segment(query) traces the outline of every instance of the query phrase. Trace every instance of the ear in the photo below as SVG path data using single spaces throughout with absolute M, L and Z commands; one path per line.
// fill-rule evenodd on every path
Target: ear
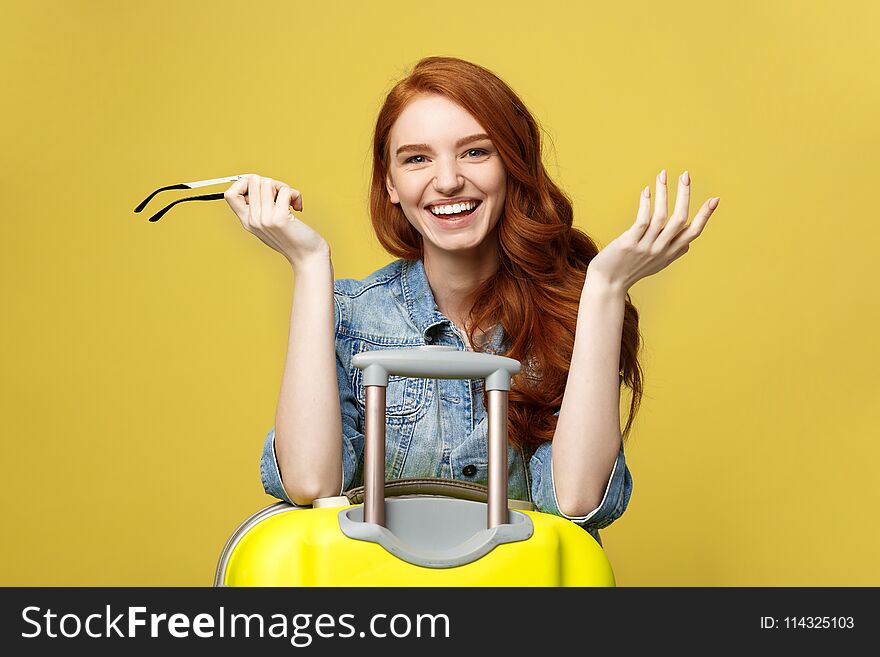
M 386 187 L 388 191 L 390 198 L 391 203 L 395 204 L 399 204 L 399 197 L 393 185 L 391 178 L 390 173 L 386 175 Z

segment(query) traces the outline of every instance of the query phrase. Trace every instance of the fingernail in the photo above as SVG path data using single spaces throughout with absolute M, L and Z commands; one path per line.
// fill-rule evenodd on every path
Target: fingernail
M 689 173 L 690 172 L 686 171 L 682 174 L 682 181 L 684 185 L 689 185 L 690 180 L 689 179 Z
M 715 197 L 710 200 L 708 204 L 711 210 L 713 210 L 716 208 L 720 201 L 720 197 Z
M 649 186 L 646 186 L 644 190 L 643 191 L 643 197 L 648 198 L 650 198 L 650 191 Z
M 660 173 L 660 179 L 661 183 L 666 184 L 667 180 L 666 175 L 666 171 L 664 168 Z

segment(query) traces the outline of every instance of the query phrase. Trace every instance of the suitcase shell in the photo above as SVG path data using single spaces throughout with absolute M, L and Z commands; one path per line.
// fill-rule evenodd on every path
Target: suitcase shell
M 366 470 L 362 505 L 351 504 L 358 496 L 317 499 L 313 507 L 297 507 L 282 501 L 265 508 L 243 522 L 225 545 L 215 575 L 216 586 L 615 586 L 615 577 L 604 550 L 589 533 L 565 518 L 524 508 L 527 504 L 506 498 L 506 392 L 509 388 L 510 373 L 519 371 L 519 362 L 509 358 L 437 347 L 359 353 L 359 365 L 369 377 L 365 457 Z M 435 494 L 405 494 L 423 488 L 402 486 L 396 496 L 385 499 L 384 464 L 384 393 L 370 399 L 371 388 L 384 392 L 388 373 L 439 378 L 486 378 L 486 389 L 496 393 L 489 398 L 490 486 L 435 480 L 414 480 L 421 484 L 437 482 L 425 489 Z M 480 501 L 480 488 L 486 501 Z
M 392 555 L 378 544 L 349 538 L 340 530 L 338 512 L 353 505 L 322 508 L 302 508 L 279 502 L 259 512 L 243 523 L 227 545 L 216 573 L 215 586 L 598 586 L 615 586 L 614 574 L 603 549 L 586 531 L 564 518 L 534 511 L 515 511 L 528 515 L 535 527 L 532 536 L 526 540 L 495 546 L 489 553 L 470 563 L 448 568 L 433 568 L 415 565 Z

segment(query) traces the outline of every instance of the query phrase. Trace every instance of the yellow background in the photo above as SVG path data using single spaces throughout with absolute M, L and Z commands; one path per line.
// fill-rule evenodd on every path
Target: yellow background
M 209 585 L 224 541 L 248 514 L 274 501 L 262 492 L 258 466 L 263 440 L 273 421 L 285 354 L 293 280 L 287 260 L 245 231 L 224 201 L 182 204 L 154 225 L 131 211 L 151 190 L 167 184 L 257 171 L 303 190 L 306 220 L 331 243 L 336 276 L 361 278 L 389 261 L 371 233 L 366 208 L 372 128 L 384 94 L 423 56 L 442 54 L 468 59 L 492 69 L 518 92 L 548 133 L 546 161 L 552 175 L 575 201 L 576 223 L 604 246 L 631 225 L 641 189 L 664 167 L 673 181 L 686 168 L 692 173 L 692 212 L 705 198 L 721 196 L 721 205 L 687 255 L 630 290 L 641 315 L 647 395 L 626 450 L 635 488 L 627 513 L 602 533 L 619 586 L 880 586 L 878 361 L 877 216 L 880 3 L 872 2 L 542 2 L 180 2 L 4 2 L 0 27 L 2 125 L 2 461 L 2 585 Z M 150 204 L 151 210 L 188 192 L 171 192 Z

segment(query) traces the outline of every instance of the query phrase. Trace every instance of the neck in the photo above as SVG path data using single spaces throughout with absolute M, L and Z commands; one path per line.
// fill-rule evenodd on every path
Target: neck
M 423 259 L 425 272 L 439 310 L 460 328 L 464 329 L 464 321 L 470 313 L 472 301 L 471 296 L 482 282 L 489 278 L 498 270 L 500 263 L 496 244 L 480 244 L 480 248 L 467 251 L 445 251 L 425 249 Z

